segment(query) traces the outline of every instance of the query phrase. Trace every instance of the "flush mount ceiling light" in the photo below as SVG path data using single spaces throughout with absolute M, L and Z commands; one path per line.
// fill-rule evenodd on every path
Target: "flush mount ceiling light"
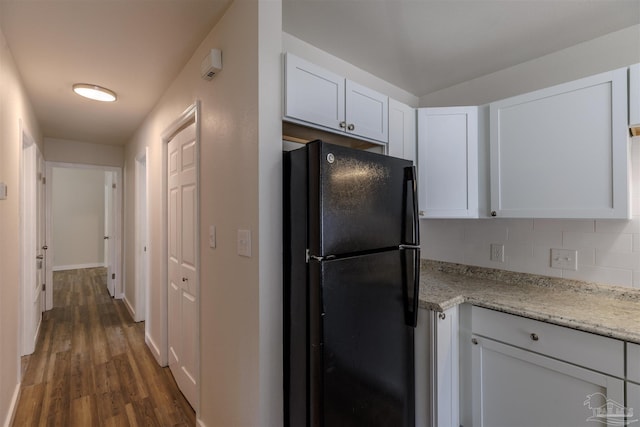
M 107 102 L 114 102 L 117 98 L 116 93 L 110 90 L 100 86 L 91 84 L 80 83 L 73 85 L 73 91 L 77 94 L 86 98 L 98 101 Z

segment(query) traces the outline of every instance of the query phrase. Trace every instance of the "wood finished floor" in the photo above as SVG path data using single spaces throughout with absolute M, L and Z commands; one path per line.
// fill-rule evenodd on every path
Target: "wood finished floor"
M 122 301 L 112 299 L 108 294 L 106 286 L 106 273 L 104 269 L 84 269 L 54 273 L 54 309 L 45 313 L 35 353 L 23 359 L 23 383 L 13 426 L 109 427 L 114 426 L 195 426 L 195 414 L 177 387 L 168 368 L 160 368 L 144 342 L 144 323 L 134 323 Z

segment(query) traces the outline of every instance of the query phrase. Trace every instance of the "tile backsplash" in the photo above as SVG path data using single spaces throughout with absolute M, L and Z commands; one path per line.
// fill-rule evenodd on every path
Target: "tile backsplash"
M 430 219 L 421 221 L 422 258 L 492 268 L 614 285 L 640 288 L 640 136 L 631 141 L 632 187 L 632 209 L 633 215 L 631 220 L 506 219 L 480 219 L 476 220 Z M 578 271 L 550 268 L 550 252 L 551 248 L 575 249 L 578 254 Z M 491 243 L 504 244 L 504 262 L 490 261 L 490 247 Z

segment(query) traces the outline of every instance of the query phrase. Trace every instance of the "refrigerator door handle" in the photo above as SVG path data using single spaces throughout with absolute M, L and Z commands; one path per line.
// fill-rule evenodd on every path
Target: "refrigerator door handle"
M 403 235 L 401 241 L 402 244 L 412 245 L 416 246 L 420 244 L 419 233 L 419 222 L 417 198 L 417 176 L 415 166 L 404 167 L 403 194 L 403 212 L 402 225 Z
M 403 291 L 405 302 L 405 322 L 407 326 L 416 327 L 417 323 L 419 295 L 420 281 L 420 248 L 404 248 L 401 250 L 403 262 L 402 269 Z

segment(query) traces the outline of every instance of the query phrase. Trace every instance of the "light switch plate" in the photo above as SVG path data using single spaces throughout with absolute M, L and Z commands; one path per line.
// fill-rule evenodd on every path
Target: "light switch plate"
M 577 271 L 577 250 L 565 249 L 551 249 L 551 267 L 560 269 Z
M 250 230 L 243 230 L 239 229 L 237 232 L 237 251 L 238 255 L 247 257 L 251 257 L 251 234 Z

